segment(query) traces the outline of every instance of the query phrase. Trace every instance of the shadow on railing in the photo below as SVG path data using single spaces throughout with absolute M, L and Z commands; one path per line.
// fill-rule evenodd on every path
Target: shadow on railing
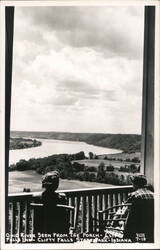
M 98 232 L 99 228 L 98 221 L 99 223 L 98 211 L 109 207 L 115 205 L 120 204 L 127 199 L 129 191 L 130 193 L 133 187 L 129 186 L 125 186 L 121 187 L 117 187 L 95 188 L 88 189 L 68 190 L 57 191 L 57 192 L 66 194 L 67 200 L 68 205 L 75 207 L 75 213 L 71 213 L 70 220 L 71 226 L 75 227 L 75 231 L 78 233 L 82 233 L 89 232 L 89 233 Z M 23 193 L 9 194 L 8 200 L 9 204 L 9 218 L 8 233 L 12 235 L 25 235 L 33 233 L 34 225 L 33 211 L 31 208 L 31 202 L 37 202 L 41 195 L 41 193 L 33 192 L 35 193 Z

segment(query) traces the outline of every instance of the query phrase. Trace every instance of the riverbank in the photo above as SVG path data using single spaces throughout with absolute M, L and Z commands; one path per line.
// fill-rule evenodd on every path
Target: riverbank
M 140 151 L 141 147 L 141 135 L 135 134 L 117 134 L 97 133 L 82 133 L 62 132 L 48 132 L 28 131 L 11 131 L 11 136 L 18 137 L 27 137 L 34 138 L 51 139 L 58 140 L 84 142 L 91 145 L 108 148 L 120 150 L 128 153 Z
M 84 142 L 76 141 L 53 140 L 51 139 L 43 139 L 37 138 L 37 140 L 42 142 L 42 145 L 39 147 L 34 147 L 21 150 L 21 149 L 14 150 L 10 150 L 9 157 L 9 164 L 15 164 L 22 159 L 27 160 L 28 160 L 32 158 L 38 159 L 36 158 L 42 158 L 50 156 L 54 154 L 74 154 L 83 151 L 87 157 L 90 151 L 97 155 L 117 153 L 121 152 L 120 150 L 104 148 L 105 147 L 100 147 L 91 145 Z

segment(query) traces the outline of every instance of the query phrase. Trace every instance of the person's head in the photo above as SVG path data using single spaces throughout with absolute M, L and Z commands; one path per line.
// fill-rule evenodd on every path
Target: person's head
M 58 188 L 59 184 L 59 172 L 57 171 L 52 171 L 50 172 L 49 172 L 42 176 L 42 188 L 46 188 L 45 189 L 54 191 Z
M 130 178 L 133 185 L 134 189 L 137 189 L 145 187 L 147 184 L 147 180 L 145 176 L 143 175 L 135 175 L 137 176 L 133 176 Z

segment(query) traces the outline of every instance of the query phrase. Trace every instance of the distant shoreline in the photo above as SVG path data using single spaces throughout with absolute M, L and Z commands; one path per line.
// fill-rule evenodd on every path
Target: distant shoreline
M 120 150 L 124 152 L 125 153 L 129 153 L 140 152 L 141 146 L 141 135 L 135 134 L 115 134 L 95 133 L 84 133 L 54 132 L 35 132 L 29 131 L 11 131 L 11 136 L 18 137 L 38 138 L 39 139 L 51 139 L 60 140 L 73 141 L 77 141 L 84 142 L 91 145 L 103 147 L 107 148 Z

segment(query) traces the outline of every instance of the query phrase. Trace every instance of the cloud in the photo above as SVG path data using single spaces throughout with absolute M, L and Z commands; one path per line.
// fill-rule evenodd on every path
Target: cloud
M 140 131 L 141 125 L 142 72 L 142 36 L 143 12 L 141 8 L 116 7 L 106 7 L 101 7 L 24 7 L 16 7 L 15 18 L 14 55 L 13 70 L 12 103 L 12 129 L 35 130 L 56 130 L 86 132 L 127 132 L 125 133 Z
M 115 90 L 107 90 L 98 88 L 96 85 L 88 83 L 84 81 L 84 82 L 68 80 L 69 81 L 60 82 L 60 83 L 57 87 L 58 91 L 62 92 L 64 94 L 69 94 L 77 97 L 77 99 L 102 99 L 106 100 L 115 101 Z
M 57 106 L 66 106 L 64 107 L 68 106 L 72 106 L 76 104 L 77 100 L 77 98 L 73 96 L 68 96 L 60 95 L 60 96 L 52 98 L 50 98 L 45 102 L 48 104 L 54 105 Z
M 102 52 L 107 56 L 115 56 L 119 55 L 133 59 L 134 58 L 140 58 L 141 56 L 143 31 L 143 20 L 142 16 L 143 12 L 143 7 L 136 8 L 132 7 L 102 7 L 94 6 L 90 7 L 84 6 L 79 7 L 67 6 L 65 7 L 56 6 L 52 7 L 39 7 L 21 8 L 22 15 L 28 16 L 29 21 L 32 22 L 32 27 L 36 27 L 39 31 L 44 28 L 50 32 L 53 36 L 55 35 L 61 43 L 77 48 L 84 47 L 91 47 Z M 45 39 L 45 34 L 42 38 Z

